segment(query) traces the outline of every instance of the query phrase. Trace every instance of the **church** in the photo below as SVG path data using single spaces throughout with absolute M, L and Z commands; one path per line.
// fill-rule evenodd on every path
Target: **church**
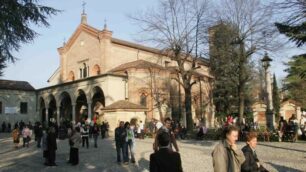
M 1 80 L 0 85 L 12 85 L 10 86 L 0 86 L 0 121 L 7 121 L 13 123 L 21 120 L 34 122 L 35 121 L 47 122 L 53 120 L 59 124 L 64 121 L 70 121 L 79 122 L 85 119 L 89 121 L 96 118 L 100 121 L 108 121 L 111 131 L 118 125 L 118 121 L 128 121 L 135 119 L 148 122 L 154 119 L 158 120 L 162 117 L 171 117 L 184 123 L 186 120 L 184 113 L 184 90 L 173 78 L 178 77 L 176 61 L 171 60 L 164 52 L 163 54 L 161 50 L 122 40 L 113 37 L 113 33 L 107 28 L 106 23 L 102 31 L 91 26 L 87 22 L 87 15 L 83 12 L 81 16 L 81 22 L 67 42 L 58 48 L 60 65 L 48 80 L 49 86 L 44 88 L 34 89 L 29 83 L 22 81 L 13 81 Z M 202 59 L 198 59 L 197 64 L 199 67 L 196 71 L 193 79 L 197 81 L 192 90 L 192 111 L 194 122 L 204 118 L 208 127 L 214 127 L 214 108 L 212 100 L 212 84 L 213 78 L 209 72 L 209 64 L 208 60 Z

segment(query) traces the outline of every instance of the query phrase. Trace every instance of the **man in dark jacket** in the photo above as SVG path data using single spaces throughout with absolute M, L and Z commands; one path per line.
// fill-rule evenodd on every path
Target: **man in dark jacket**
M 55 126 L 51 126 L 49 129 L 48 135 L 47 138 L 48 155 L 48 160 L 49 164 L 47 165 L 52 166 L 58 166 L 55 163 L 56 152 L 57 148 L 56 137 L 57 137 L 56 135 L 56 131 L 54 127 Z
M 43 129 L 41 124 L 37 124 L 39 125 L 36 130 L 35 135 L 37 143 L 37 147 L 40 148 L 41 146 L 41 140 L 43 136 Z
M 126 152 L 125 148 L 127 148 L 123 145 L 126 143 L 126 139 L 127 133 L 125 128 L 124 127 L 124 122 L 122 121 L 120 121 L 119 128 L 118 126 L 115 130 L 115 140 L 116 144 L 117 158 L 117 162 L 120 163 L 121 163 L 121 153 L 123 157 L 123 161 L 124 160 L 126 164 L 128 160 L 128 159 L 125 155 L 125 150 Z
M 162 132 L 157 136 L 159 148 L 158 151 L 150 155 L 150 172 L 183 172 L 182 167 L 180 155 L 178 152 L 175 152 L 170 149 L 169 148 L 170 141 L 170 137 L 169 133 L 165 132 Z
M 246 137 L 247 139 L 247 145 L 242 148 L 245 158 L 245 160 L 241 167 L 241 172 L 268 172 L 260 163 L 256 153 L 255 149 L 257 145 L 257 134 L 254 132 L 249 132 Z

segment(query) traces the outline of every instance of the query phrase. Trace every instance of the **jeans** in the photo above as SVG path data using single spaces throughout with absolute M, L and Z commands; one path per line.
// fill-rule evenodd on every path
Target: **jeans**
M 87 137 L 82 137 L 82 146 L 83 148 L 86 141 L 86 146 L 88 149 L 89 145 L 89 138 Z
M 129 153 L 128 153 L 130 150 L 131 158 L 131 162 L 135 162 L 134 149 L 134 144 L 133 140 L 128 140 L 127 145 L 126 153 L 126 157 L 129 158 Z
M 127 144 L 126 142 L 122 143 L 120 143 L 116 142 L 117 159 L 117 162 L 121 162 L 121 154 L 123 158 L 124 163 L 125 162 L 128 162 L 128 157 L 126 155 Z
M 70 154 L 71 158 L 70 161 L 72 165 L 75 165 L 79 163 L 79 149 L 77 148 L 73 148 L 73 147 L 69 150 L 71 151 Z
M 94 140 L 94 147 L 97 147 L 97 143 L 98 135 L 94 134 L 93 136 Z
M 37 137 L 37 147 L 40 148 L 41 146 L 41 137 Z

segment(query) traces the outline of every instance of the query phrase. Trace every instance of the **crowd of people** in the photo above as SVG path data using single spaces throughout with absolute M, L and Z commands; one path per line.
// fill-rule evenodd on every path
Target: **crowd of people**
M 152 153 L 150 156 L 150 171 L 155 172 L 171 171 L 175 172 L 179 172 L 183 171 L 182 165 L 177 139 L 184 139 L 187 132 L 186 128 L 178 122 L 174 121 L 169 118 L 165 118 L 163 122 L 154 120 L 146 125 L 141 121 L 127 121 L 129 122 L 119 121 L 118 127 L 114 130 L 114 135 L 117 158 L 117 163 L 126 165 L 130 163 L 135 164 L 136 162 L 135 156 L 136 142 L 136 138 L 140 139 L 144 139 L 145 134 L 151 133 L 154 140 Z M 71 123 L 63 123 L 59 126 L 54 122 L 50 122 L 47 128 L 39 122 L 35 122 L 34 127 L 31 122 L 27 123 L 20 121 L 15 124 L 12 133 L 13 140 L 15 148 L 18 148 L 21 137 L 23 141 L 22 147 L 28 147 L 34 132 L 37 149 L 42 147 L 44 160 L 44 164 L 48 166 L 57 166 L 55 162 L 56 158 L 57 144 L 56 139 L 67 139 L 70 147 L 68 164 L 75 165 L 79 164 L 79 150 L 81 146 L 87 149 L 91 147 L 89 140 L 92 138 L 94 142 L 93 147 L 98 149 L 98 139 L 100 135 L 102 139 L 109 137 L 108 131 L 109 127 L 108 122 L 104 122 L 100 125 L 83 122 L 75 124 Z M 257 134 L 254 129 L 249 126 L 243 126 L 249 130 L 245 135 L 246 141 L 246 145 L 242 149 L 238 149 L 236 142 L 240 136 L 241 129 L 235 126 L 232 117 L 228 117 L 226 123 L 222 128 L 223 132 L 223 136 L 221 142 L 216 145 L 212 153 L 214 172 L 267 172 L 260 162 L 256 154 L 257 138 Z M 294 115 L 288 122 L 281 118 L 279 125 L 279 131 L 285 133 L 285 129 L 290 126 L 291 130 L 296 130 L 296 121 Z M 200 136 L 208 131 L 204 124 L 198 126 L 199 131 L 196 136 Z M 278 134 L 282 137 L 282 133 Z

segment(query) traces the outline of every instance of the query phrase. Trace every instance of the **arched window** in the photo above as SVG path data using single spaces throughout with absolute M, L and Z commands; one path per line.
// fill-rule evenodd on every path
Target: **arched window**
M 67 80 L 70 81 L 74 81 L 75 79 L 74 72 L 72 71 L 70 71 L 68 75 L 68 76 Z
M 83 63 L 84 67 L 83 65 L 83 78 L 86 78 L 87 76 L 87 67 L 85 63 Z
M 145 93 L 142 93 L 140 96 L 140 105 L 145 106 L 146 108 L 147 104 L 147 97 Z
M 89 77 L 89 66 L 86 65 L 86 63 L 83 63 L 83 67 L 82 65 L 79 70 L 80 70 L 80 78 L 84 78 Z

